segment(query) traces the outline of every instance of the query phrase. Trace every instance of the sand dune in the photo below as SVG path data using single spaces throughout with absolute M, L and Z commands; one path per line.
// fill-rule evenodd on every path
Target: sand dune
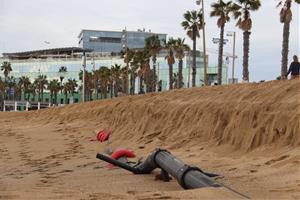
M 86 103 L 25 113 L 0 113 L 0 199 L 166 199 L 237 199 L 242 198 L 224 188 L 218 189 L 208 188 L 184 191 L 173 179 L 169 184 L 156 180 L 154 175 L 135 176 L 121 169 L 106 169 L 104 163 L 95 159 L 95 154 L 107 146 L 96 142 L 91 142 L 88 138 L 94 136 L 94 131 L 105 128 L 113 129 L 112 146 L 130 148 L 134 150 L 139 157 L 145 157 L 156 147 L 166 148 L 189 164 L 194 164 L 206 170 L 223 174 L 217 180 L 253 198 L 276 199 L 300 199 L 300 87 L 299 80 L 291 81 L 276 81 L 259 84 L 249 84 L 186 89 L 140 96 L 128 97 Z

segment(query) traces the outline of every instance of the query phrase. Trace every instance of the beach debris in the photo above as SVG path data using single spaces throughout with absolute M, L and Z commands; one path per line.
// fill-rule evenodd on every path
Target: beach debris
M 120 162 L 124 163 L 128 163 L 128 159 L 126 158 L 134 158 L 136 157 L 135 153 L 131 150 L 125 149 L 119 149 L 115 150 L 111 155 L 111 158 L 119 161 Z M 111 168 L 115 166 L 112 164 L 107 165 L 108 168 Z
M 96 136 L 97 140 L 101 142 L 105 142 L 105 141 L 109 140 L 110 136 L 112 132 L 113 131 L 109 130 L 103 129 L 105 130 L 100 130 L 97 134 Z

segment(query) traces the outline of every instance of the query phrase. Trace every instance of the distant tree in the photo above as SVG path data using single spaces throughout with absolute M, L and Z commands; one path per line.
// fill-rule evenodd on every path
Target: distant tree
M 1 78 L 0 76 L 0 99 L 4 100 L 5 98 L 6 100 L 6 84 Z
M 9 74 L 12 70 L 12 68 L 10 62 L 4 61 L 1 66 L 1 71 L 3 71 L 5 78 L 5 83 L 7 80 L 7 78 Z
M 74 93 L 76 89 L 78 86 L 77 81 L 74 79 L 68 79 L 68 82 L 67 82 L 69 86 L 69 91 L 72 97 L 74 97 Z
M 63 85 L 63 92 L 65 97 L 64 98 L 64 104 L 68 104 L 67 100 L 68 98 L 67 99 L 68 95 L 68 94 L 70 90 L 70 86 L 68 82 L 65 82 Z
M 39 87 L 39 83 L 35 81 L 33 83 L 29 84 L 28 89 L 27 99 L 30 100 L 30 95 L 32 95 L 32 98 L 34 102 L 35 100 L 37 90 Z
M 203 22 L 202 17 L 203 19 L 203 15 L 201 12 L 193 11 L 188 11 L 183 15 L 185 20 L 181 24 L 186 32 L 187 30 L 187 35 L 192 39 L 193 43 L 193 52 L 192 71 L 192 87 L 195 87 L 196 85 L 196 39 L 200 37 L 200 35 L 199 30 L 203 28 L 204 24 L 201 22 Z
M 138 71 L 140 63 L 139 64 L 139 59 L 138 52 L 135 52 L 133 58 L 131 62 L 130 77 L 130 94 L 133 95 L 135 94 L 135 86 L 136 78 L 138 75 Z
M 178 65 L 178 88 L 182 88 L 184 84 L 183 81 L 183 73 L 182 75 L 183 67 L 183 59 L 185 56 L 185 51 L 189 51 L 190 49 L 190 47 L 186 44 L 185 43 L 185 39 L 178 38 L 175 42 L 175 50 L 176 52 L 175 57 L 179 60 Z
M 261 5 L 261 4 L 260 0 L 237 0 L 237 4 L 233 5 L 236 7 L 233 10 L 234 15 L 237 20 L 237 25 L 240 29 L 244 31 L 243 36 L 244 34 L 244 42 L 243 47 L 244 51 L 243 62 L 243 80 L 247 82 L 249 81 L 249 55 L 250 37 L 252 25 L 252 22 L 250 14 L 251 11 L 255 11 L 259 9 Z
M 215 3 L 211 4 L 212 10 L 210 14 L 211 17 L 218 17 L 217 24 L 217 25 L 220 29 L 220 34 L 218 62 L 218 84 L 221 85 L 222 83 L 222 76 L 223 56 L 224 36 L 225 23 L 226 24 L 229 20 L 230 22 L 230 14 L 233 14 L 237 9 L 238 11 L 239 7 L 231 1 L 226 2 L 222 0 L 219 0 Z
M 89 99 L 90 100 L 92 96 L 92 89 L 94 86 L 93 73 L 89 72 L 86 69 L 85 71 L 85 99 Z M 82 69 L 79 73 L 79 79 L 82 83 L 83 86 L 83 73 Z M 82 92 L 83 87 L 82 86 L 80 87 Z
M 128 95 L 129 85 L 129 81 L 128 83 L 129 77 L 128 78 L 129 70 L 129 64 L 132 60 L 134 55 L 134 51 L 133 51 L 128 48 L 124 51 L 126 52 L 123 54 L 124 61 L 126 64 L 124 76 L 125 87 L 124 88 L 126 94 Z
M 107 96 L 108 88 L 112 89 L 111 82 L 112 84 L 111 77 L 111 71 L 108 67 L 102 66 L 104 67 L 100 67 L 99 71 L 100 79 L 101 96 L 103 98 L 107 98 Z
M 52 104 L 54 104 L 52 103 L 57 104 L 57 95 L 61 88 L 61 86 L 58 80 L 56 79 L 54 79 L 50 81 L 48 85 L 48 88 L 50 92 L 50 103 Z M 53 99 L 53 95 L 54 97 L 54 102 Z
M 22 92 L 23 90 L 24 100 L 28 100 L 26 97 L 26 95 L 29 91 L 29 86 L 31 83 L 29 77 L 25 76 L 22 76 L 19 81 L 19 82 L 21 86 Z
M 280 22 L 283 23 L 283 33 L 282 52 L 281 71 L 281 77 L 282 79 L 286 79 L 287 70 L 288 62 L 289 42 L 290 28 L 290 24 L 292 20 L 292 13 L 291 8 L 293 0 L 281 0 L 280 1 L 277 7 L 282 6 L 282 8 L 280 12 Z M 300 0 L 294 0 L 295 3 L 300 4 Z
M 46 89 L 46 85 L 48 84 L 47 77 L 46 75 L 40 75 L 34 80 L 34 84 L 37 85 L 38 91 L 38 100 L 39 102 L 43 101 L 44 89 Z
M 8 92 L 9 93 L 8 96 L 10 100 L 14 100 L 16 95 L 16 91 L 15 89 L 17 88 L 15 88 L 17 84 L 16 81 L 16 79 L 12 76 L 6 78 L 8 89 L 9 87 Z
M 63 86 L 63 81 L 67 72 L 67 67 L 63 66 L 62 65 L 59 69 L 59 71 L 58 71 L 60 75 L 60 82 L 61 88 L 61 92 L 62 94 Z
M 120 80 L 121 76 L 121 65 L 115 64 L 116 65 L 112 65 L 110 71 L 111 69 L 112 83 L 112 87 L 114 91 L 114 96 L 117 97 L 118 95 L 119 90 L 120 92 L 121 84 Z
M 145 40 L 145 47 L 149 52 L 152 58 L 153 68 L 153 73 L 152 77 L 153 79 L 152 83 L 148 83 L 153 85 L 150 87 L 154 90 L 152 91 L 156 91 L 156 86 L 157 82 L 156 77 L 156 67 L 157 55 L 160 51 L 162 49 L 161 42 L 158 36 L 159 35 L 153 35 L 149 37 Z
M 169 90 L 172 90 L 173 88 L 173 65 L 175 62 L 174 51 L 176 44 L 176 40 L 172 38 L 168 38 L 170 39 L 166 42 L 165 43 L 165 48 L 167 49 L 168 53 L 166 57 L 165 58 L 167 61 L 169 68 Z
M 145 92 L 144 88 L 145 84 L 145 78 L 146 74 L 150 72 L 150 64 L 149 66 L 150 59 L 150 55 L 147 49 L 143 49 L 145 50 L 138 52 L 137 56 L 138 58 L 139 63 L 139 67 L 138 74 L 140 78 L 140 87 L 139 94 L 144 94 Z M 148 88 L 152 86 L 152 84 L 150 85 L 146 85 L 148 93 L 150 91 L 152 91 L 153 90 Z

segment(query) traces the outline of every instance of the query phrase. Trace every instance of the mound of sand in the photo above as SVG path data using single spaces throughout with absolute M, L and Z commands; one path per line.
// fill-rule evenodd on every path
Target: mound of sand
M 132 142 L 141 142 L 148 143 L 152 140 L 159 140 L 167 144 L 182 145 L 190 142 L 205 141 L 209 141 L 216 145 L 227 144 L 233 146 L 235 150 L 248 151 L 266 145 L 273 145 L 277 148 L 288 146 L 300 146 L 300 86 L 299 81 L 285 81 L 281 82 L 275 81 L 262 84 L 233 85 L 227 86 L 200 88 L 179 90 L 157 94 L 150 94 L 142 96 L 120 98 L 112 100 L 102 101 L 45 110 L 34 114 L 34 116 L 29 113 L 28 118 L 41 119 L 46 122 L 51 122 L 55 121 L 67 123 L 76 120 L 83 120 L 97 121 L 100 125 L 113 129 L 115 138 L 113 140 L 127 140 L 129 137 Z
M 169 183 L 155 181 L 153 175 L 135 176 L 121 169 L 108 170 L 103 162 L 95 159 L 96 152 L 103 150 L 105 146 L 96 142 L 90 142 L 88 138 L 94 136 L 94 131 L 104 128 L 112 129 L 112 145 L 131 148 L 140 156 L 146 156 L 156 147 L 168 148 L 176 155 L 190 164 L 194 164 L 207 170 L 223 174 L 219 181 L 235 188 L 246 195 L 256 198 L 300 198 L 300 154 L 300 87 L 299 80 L 291 81 L 276 81 L 258 84 L 249 84 L 185 89 L 140 96 L 121 97 L 116 99 L 98 101 L 25 113 L 0 113 L 0 175 L 0 199 L 32 199 L 36 198 L 75 199 L 197 199 L 201 198 L 223 199 L 239 198 L 226 190 L 203 189 L 191 191 L 183 191 L 174 180 Z

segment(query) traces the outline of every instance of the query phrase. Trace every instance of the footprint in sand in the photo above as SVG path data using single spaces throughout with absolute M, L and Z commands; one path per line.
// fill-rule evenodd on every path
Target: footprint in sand
M 18 199 L 21 197 L 18 195 L 0 195 L 0 199 L 8 199 L 6 200 L 11 199 Z
M 276 162 L 281 161 L 289 157 L 289 155 L 286 155 L 282 156 L 278 158 L 270 160 L 266 162 L 265 161 L 265 165 L 270 165 Z

